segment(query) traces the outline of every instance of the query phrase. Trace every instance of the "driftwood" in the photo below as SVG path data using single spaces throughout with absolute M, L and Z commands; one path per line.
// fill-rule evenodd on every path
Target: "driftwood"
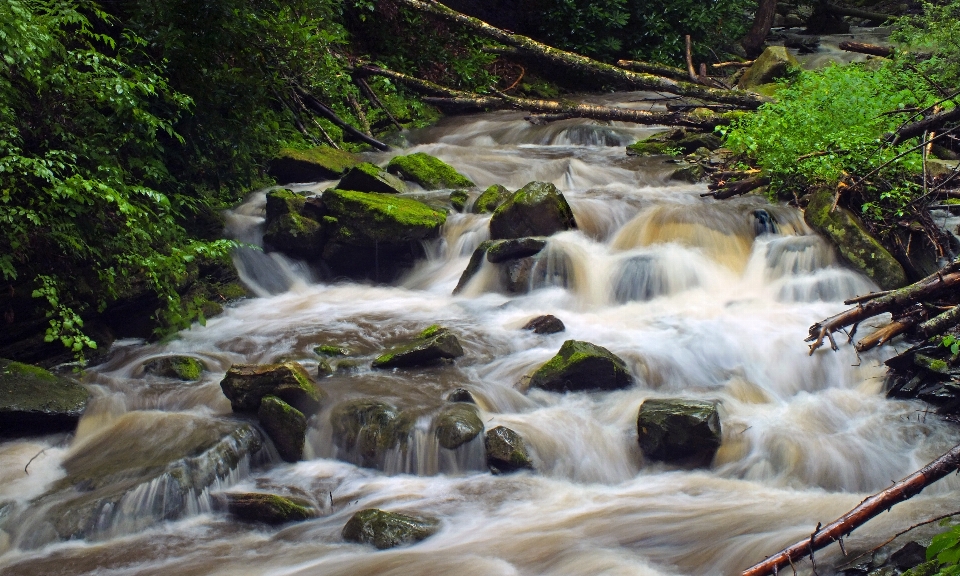
M 930 115 L 916 122 L 905 125 L 893 132 L 888 133 L 883 136 L 884 140 L 895 143 L 922 135 L 928 131 L 938 129 L 949 123 L 956 121 L 960 121 L 960 107 L 956 107 L 948 111 Z
M 814 552 L 823 548 L 834 542 L 841 542 L 844 537 L 869 520 L 898 503 L 905 501 L 920 493 L 925 487 L 957 470 L 960 465 L 960 444 L 936 460 L 886 489 L 865 499 L 857 506 L 839 518 L 821 529 L 820 523 L 809 537 L 785 549 L 744 571 L 741 576 L 765 576 L 769 574 L 775 574 L 781 569 L 807 556 L 814 557 Z
M 711 67 L 716 68 L 725 68 L 732 67 L 743 68 L 748 67 L 754 63 L 754 60 L 742 61 L 744 62 L 734 61 L 722 62 L 714 64 L 711 64 Z
M 716 199 L 721 200 L 744 194 L 761 187 L 769 184 L 771 180 L 767 177 L 762 177 L 759 176 L 733 182 L 726 182 L 721 185 L 710 185 L 709 188 L 715 188 L 713 191 L 701 194 L 701 197 L 711 196 Z
M 467 27 L 489 38 L 516 48 L 522 52 L 572 71 L 590 76 L 615 85 L 621 89 L 663 92 L 701 99 L 707 101 L 734 104 L 745 109 L 755 109 L 769 99 L 753 93 L 712 88 L 654 75 L 630 71 L 577 54 L 557 49 L 523 36 L 497 28 L 481 20 L 453 10 L 438 2 L 431 0 L 397 0 L 400 4 L 419 11 L 432 14 Z
M 316 114 L 327 119 L 339 127 L 344 130 L 345 134 L 365 143 L 369 144 L 375 148 L 384 151 L 391 150 L 388 145 L 362 132 L 343 120 L 332 110 L 307 91 L 295 87 L 294 91 L 307 109 Z
M 877 56 L 889 58 L 894 52 L 893 48 L 873 44 L 850 41 L 841 41 L 838 46 L 841 50 Z

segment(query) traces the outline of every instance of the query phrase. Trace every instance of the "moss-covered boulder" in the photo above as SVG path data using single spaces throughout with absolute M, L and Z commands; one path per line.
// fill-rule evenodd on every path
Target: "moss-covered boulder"
M 411 544 L 421 541 L 434 534 L 439 528 L 439 520 L 429 517 L 408 515 L 375 509 L 366 509 L 355 513 L 342 529 L 342 537 L 347 541 L 365 544 L 371 544 L 380 549 L 387 549 L 407 544 Z
M 258 412 L 259 421 L 264 430 L 273 442 L 281 458 L 288 462 L 295 462 L 302 459 L 306 430 L 306 419 L 304 414 L 276 396 L 269 395 L 262 398 Z
M 288 214 L 300 214 L 304 208 L 307 198 L 288 189 L 276 189 L 267 192 L 266 197 L 265 213 L 267 222 L 269 223 L 283 215 Z
M 334 344 L 322 344 L 314 347 L 313 351 L 320 356 L 327 357 L 348 356 L 351 354 L 350 349 L 345 346 Z
M 334 373 L 334 369 L 329 362 L 325 359 L 321 359 L 318 363 L 317 374 L 318 378 L 324 378 L 333 374 Z
M 435 431 L 441 447 L 448 449 L 455 449 L 477 437 L 483 431 L 484 427 L 477 408 L 473 404 L 459 403 L 441 411 L 434 420 Z
M 526 469 L 533 470 L 533 461 L 520 435 L 514 431 L 503 426 L 497 426 L 486 433 L 484 440 L 488 466 L 493 474 L 502 474 L 514 472 Z
M 422 152 L 392 158 L 386 168 L 387 172 L 398 176 L 404 180 L 415 182 L 428 191 L 447 188 L 471 187 L 475 185 L 470 179 L 456 171 L 452 166 L 433 156 Z
M 443 359 L 452 359 L 462 356 L 464 352 L 457 337 L 447 329 L 434 324 L 421 332 L 412 342 L 395 347 L 375 359 L 372 364 L 372 368 L 386 368 L 409 367 L 428 365 Z
M 643 140 L 627 146 L 627 154 L 633 156 L 678 154 L 690 154 L 702 148 L 713 151 L 721 147 L 722 143 L 716 134 L 690 131 L 680 128 L 676 128 L 668 131 L 658 133 Z
M 469 197 L 469 191 L 461 189 L 459 190 L 454 190 L 449 197 L 451 205 L 456 211 L 461 212 L 464 210 L 467 201 Z
M 332 411 L 330 417 L 335 445 L 345 453 L 346 459 L 361 466 L 377 468 L 383 465 L 383 458 L 387 451 L 402 446 L 406 445 L 414 420 L 391 405 L 384 402 L 368 399 L 359 399 L 338 404 Z
M 479 270 L 483 263 L 488 249 L 493 245 L 492 241 L 487 240 L 480 243 L 473 253 L 453 292 L 455 294 L 460 293 Z
M 649 459 L 680 464 L 709 465 L 721 443 L 721 426 L 716 405 L 711 402 L 677 399 L 647 399 L 640 407 L 637 424 L 639 444 L 645 456 Z
M 799 68 L 800 64 L 792 54 L 783 46 L 768 46 L 764 51 L 744 73 L 738 82 L 738 87 L 742 89 L 750 89 L 756 86 L 769 83 L 778 78 L 784 77 L 793 69 Z
M 534 181 L 526 185 L 515 193 L 495 210 L 490 222 L 490 235 L 493 240 L 539 236 L 549 236 L 557 232 L 578 228 L 568 202 L 554 184 Z
M 493 263 L 500 263 L 536 255 L 543 250 L 547 243 L 547 239 L 527 237 L 496 241 L 491 244 L 486 252 L 487 260 Z
M 278 364 L 254 365 L 232 365 L 221 382 L 221 387 L 226 397 L 231 400 L 232 411 L 254 413 L 260 409 L 261 400 L 268 395 L 276 396 L 306 415 L 312 415 L 319 409 L 324 395 L 323 391 L 311 380 L 306 370 L 298 363 L 290 361 Z
M 524 325 L 522 329 L 532 331 L 537 334 L 553 334 L 565 331 L 565 326 L 560 319 L 552 315 L 543 315 L 532 319 Z
M 808 225 L 828 238 L 835 244 L 841 256 L 855 269 L 863 273 L 883 289 L 892 289 L 904 286 L 907 282 L 907 276 L 902 266 L 879 242 L 868 233 L 863 224 L 853 213 L 842 207 L 838 206 L 832 210 L 834 194 L 830 189 L 824 188 L 814 192 L 804 214 L 804 219 Z
M 280 185 L 298 182 L 311 182 L 339 178 L 348 170 L 362 161 L 357 156 L 348 152 L 324 146 L 320 146 L 311 149 L 301 150 L 290 148 L 282 148 L 268 166 L 268 174 L 274 178 Z
M 494 184 L 484 190 L 472 205 L 470 211 L 475 214 L 490 213 L 494 212 L 500 205 L 511 197 L 513 193 L 502 185 Z
M 538 369 L 531 378 L 530 386 L 556 392 L 592 390 L 608 390 L 621 389 L 630 385 L 633 380 L 623 360 L 606 349 L 588 342 L 566 340 L 557 355 Z
M 307 259 L 313 259 L 319 256 L 322 252 L 324 237 L 323 230 L 319 222 L 295 213 L 288 213 L 280 216 L 269 223 L 265 229 L 264 242 L 281 251 L 296 257 Z
M 0 359 L 0 436 L 14 436 L 55 433 L 74 430 L 87 405 L 90 395 L 84 387 L 74 381 L 56 376 L 48 371 L 36 366 Z
M 177 355 L 175 356 L 169 356 L 153 359 L 144 364 L 144 371 L 148 374 L 152 374 L 157 376 L 185 381 L 198 381 L 205 369 L 204 365 L 196 358 L 188 356 Z
M 299 498 L 286 497 L 274 494 L 257 492 L 247 493 L 233 493 L 229 492 L 218 495 L 217 499 L 230 515 L 241 521 L 276 525 L 307 520 L 318 516 L 318 510 L 309 502 Z
M 692 183 L 699 182 L 703 177 L 705 172 L 703 166 L 698 163 L 683 162 L 674 170 L 668 175 L 668 180 Z
M 337 188 L 343 190 L 372 193 L 397 194 L 406 192 L 406 186 L 400 179 L 373 164 L 365 162 L 357 165 L 350 169 L 338 183 Z

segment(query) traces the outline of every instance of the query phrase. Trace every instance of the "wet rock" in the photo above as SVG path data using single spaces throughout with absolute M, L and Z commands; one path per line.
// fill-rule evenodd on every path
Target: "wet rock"
M 279 364 L 253 365 L 232 365 L 221 382 L 221 387 L 225 395 L 230 400 L 233 412 L 255 412 L 259 410 L 262 397 L 270 395 L 276 396 L 306 415 L 312 415 L 319 409 L 324 395 L 323 391 L 312 381 L 304 368 L 296 362 L 286 362 Z
M 415 340 L 409 343 L 395 347 L 375 359 L 372 364 L 372 368 L 389 368 L 421 366 L 431 364 L 442 359 L 453 359 L 463 355 L 463 350 L 456 336 L 448 330 L 437 325 L 433 325 L 421 332 Z
M 414 516 L 374 509 L 367 509 L 358 512 L 351 517 L 342 530 L 342 537 L 348 541 L 364 544 L 371 544 L 381 550 L 421 541 L 434 534 L 439 528 L 439 521 L 433 518 L 420 516 Z
M 659 133 L 627 146 L 627 154 L 638 156 L 650 155 L 689 154 L 695 152 L 702 147 L 710 151 L 719 149 L 721 145 L 720 139 L 715 134 L 688 131 L 681 128 L 678 128 Z
M 265 209 L 266 221 L 268 224 L 273 221 L 286 214 L 300 214 L 304 208 L 307 198 L 288 189 L 278 189 L 267 192 Z
M 704 175 L 704 168 L 698 163 L 684 162 L 672 172 L 670 174 L 666 179 L 673 181 L 678 181 L 690 183 L 695 183 L 700 181 Z
M 472 255 L 453 292 L 455 294 L 459 293 L 479 270 L 482 264 L 488 250 L 493 243 L 492 241 L 483 241 L 475 250 Z
M 566 340 L 557 355 L 538 369 L 533 375 L 530 381 L 530 386 L 554 392 L 564 392 L 590 390 L 611 390 L 624 388 L 630 385 L 633 380 L 623 360 L 604 348 L 584 341 Z
M 421 152 L 392 158 L 386 168 L 387 172 L 398 176 L 404 180 L 415 182 L 428 191 L 448 188 L 474 187 L 474 183 L 470 179 L 456 171 L 452 166 L 435 157 Z
M 406 192 L 406 186 L 400 179 L 371 163 L 363 162 L 351 168 L 340 181 L 336 187 L 340 190 L 370 193 L 397 194 Z
M 534 287 L 532 280 L 537 261 L 535 257 L 529 257 L 507 261 L 501 265 L 499 276 L 500 283 L 507 292 L 513 294 L 523 294 L 528 292 Z
M 274 178 L 279 184 L 288 184 L 298 182 L 313 182 L 341 177 L 348 169 L 360 163 L 359 157 L 347 152 L 324 146 L 320 146 L 306 150 L 298 150 L 290 148 L 282 148 L 276 157 L 270 163 L 268 167 L 268 174 Z
M 317 345 L 313 350 L 315 354 L 328 357 L 345 356 L 349 356 L 351 353 L 349 349 L 343 346 L 330 344 Z
M 493 242 L 486 251 L 487 260 L 492 263 L 500 263 L 527 257 L 535 255 L 541 252 L 547 243 L 546 239 L 540 238 L 527 237 L 525 238 L 520 238 L 497 241 Z
M 495 210 L 490 222 L 490 235 L 493 240 L 538 236 L 549 236 L 560 231 L 576 229 L 577 225 L 573 214 L 565 198 L 553 184 L 542 182 L 531 182 L 519 190 Z
M 84 387 L 74 381 L 56 376 L 46 370 L 32 365 L 0 359 L 0 436 L 18 436 L 64 432 L 74 430 L 87 405 L 90 395 Z
M 783 46 L 768 46 L 764 51 L 745 72 L 738 82 L 738 87 L 742 89 L 748 89 L 771 82 L 786 75 L 793 69 L 799 68 L 799 63 L 793 55 Z
M 383 456 L 387 451 L 407 443 L 413 420 L 393 406 L 384 402 L 367 399 L 359 399 L 337 405 L 331 413 L 330 419 L 333 430 L 333 439 L 335 444 L 353 458 L 354 463 L 367 467 L 377 467 L 383 465 Z
M 283 252 L 299 258 L 308 259 L 317 258 L 322 252 L 324 237 L 324 232 L 320 224 L 316 221 L 296 213 L 286 213 L 269 222 L 265 230 L 263 239 L 265 243 Z
M 288 462 L 296 462 L 302 459 L 306 430 L 306 419 L 303 413 L 297 410 L 276 396 L 269 395 L 262 398 L 258 412 L 259 422 L 273 442 L 281 458 Z
M 467 201 L 469 197 L 469 193 L 465 190 L 454 190 L 450 195 L 450 199 L 451 205 L 456 211 L 461 212 L 463 211 Z
M 503 186 L 498 184 L 494 184 L 484 190 L 472 205 L 470 211 L 475 214 L 490 213 L 494 212 L 496 208 L 511 197 L 513 193 Z
M 334 373 L 334 369 L 326 359 L 322 359 L 318 362 L 317 373 L 318 378 L 324 378 L 333 374 Z
M 940 563 L 936 560 L 930 560 L 908 570 L 903 572 L 901 576 L 935 576 L 940 573 Z
M 463 388 L 457 388 L 448 395 L 446 399 L 451 402 L 460 402 L 464 403 L 477 404 L 472 394 L 467 390 Z
M 760 236 L 766 234 L 779 234 L 779 225 L 774 217 L 765 209 L 758 209 L 753 211 L 754 223 L 754 231 L 756 236 Z
M 890 556 L 889 562 L 901 570 L 907 570 L 918 566 L 926 561 L 926 547 L 912 540 Z
M 144 369 L 146 373 L 162 377 L 186 381 L 195 381 L 199 380 L 205 368 L 201 362 L 195 358 L 188 356 L 176 356 L 170 356 L 154 359 L 144 364 Z
M 344 373 L 358 372 L 362 367 L 360 362 L 356 360 L 343 360 L 336 363 L 335 368 L 335 373 L 341 374 Z
M 266 493 L 224 493 L 217 496 L 229 513 L 238 519 L 245 522 L 257 522 L 272 525 L 276 525 L 307 520 L 319 516 L 318 511 L 308 501 Z
M 512 430 L 503 426 L 498 426 L 487 432 L 484 440 L 488 466 L 493 474 L 504 474 L 526 469 L 533 470 L 533 462 L 525 445 L 519 434 Z
M 552 315 L 544 315 L 531 319 L 528 323 L 524 325 L 522 329 L 527 330 L 531 330 L 537 334 L 553 334 L 565 331 L 565 327 L 561 320 Z
M 455 449 L 470 441 L 483 432 L 484 426 L 476 407 L 470 404 L 462 403 L 445 409 L 435 417 L 435 427 L 440 446 L 447 449 Z
M 907 281 L 906 274 L 902 266 L 878 241 L 869 234 L 860 220 L 848 210 L 839 206 L 832 210 L 834 192 L 827 188 L 813 192 L 804 214 L 804 219 L 808 225 L 828 238 L 836 245 L 841 256 L 857 270 L 865 274 L 883 289 L 893 289 L 905 285 Z
M 677 399 L 647 399 L 640 407 L 637 426 L 640 446 L 646 458 L 672 463 L 699 465 L 709 465 L 721 442 L 721 428 L 716 405 L 711 402 Z

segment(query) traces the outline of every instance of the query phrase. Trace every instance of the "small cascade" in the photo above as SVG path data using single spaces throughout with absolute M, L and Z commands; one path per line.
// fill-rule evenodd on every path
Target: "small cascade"
M 614 301 L 621 303 L 650 300 L 656 297 L 674 294 L 701 285 L 701 279 L 696 267 L 691 265 L 692 261 L 669 257 L 678 255 L 676 250 L 656 250 L 624 258 L 619 266 L 620 271 L 614 282 Z

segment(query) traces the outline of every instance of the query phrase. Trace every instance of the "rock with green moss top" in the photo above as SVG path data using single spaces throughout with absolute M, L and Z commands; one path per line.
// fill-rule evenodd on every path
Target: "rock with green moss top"
M 329 344 L 317 345 L 313 350 L 317 355 L 329 357 L 344 356 L 350 356 L 350 350 L 344 346 Z
M 469 197 L 468 191 L 464 190 L 456 190 L 451 193 L 449 198 L 452 206 L 456 211 L 461 212 L 463 211 L 467 201 Z
M 333 374 L 334 370 L 330 364 L 326 359 L 321 359 L 318 364 L 317 374 L 319 378 L 324 378 Z
M 56 376 L 48 371 L 36 366 L 0 359 L 0 436 L 15 436 L 55 433 L 74 430 L 87 405 L 90 395 L 84 387 L 74 381 Z
M 692 132 L 681 128 L 677 128 L 656 134 L 648 138 L 627 146 L 627 155 L 651 155 L 682 154 L 690 154 L 701 148 L 712 150 L 719 149 L 722 143 L 718 137 L 712 133 Z
M 475 214 L 488 213 L 494 212 L 500 205 L 511 197 L 513 193 L 503 186 L 495 183 L 482 192 L 472 205 L 470 211 Z
M 452 166 L 433 156 L 422 152 L 392 158 L 386 168 L 387 172 L 398 176 L 404 180 L 415 182 L 427 190 L 434 190 L 448 188 L 473 187 L 474 183 L 468 178 L 455 170 Z
M 528 237 L 496 241 L 491 244 L 486 252 L 487 260 L 492 263 L 501 263 L 513 260 L 524 258 L 538 254 L 546 247 L 547 240 L 543 238 L 534 238 Z
M 168 378 L 176 379 L 186 381 L 195 381 L 199 380 L 205 368 L 201 362 L 195 358 L 188 356 L 168 356 L 151 360 L 144 365 L 144 369 L 146 373 Z
M 530 386 L 556 392 L 592 390 L 608 390 L 621 389 L 630 385 L 633 380 L 623 360 L 605 348 L 584 341 L 566 340 L 557 355 L 538 369 L 533 375 L 530 381 Z
M 834 199 L 834 192 L 827 188 L 813 192 L 809 203 L 804 213 L 804 219 L 808 225 L 825 236 L 835 244 L 841 256 L 854 268 L 867 276 L 883 289 L 892 289 L 904 286 L 907 282 L 907 277 L 903 267 L 877 240 L 868 233 L 863 224 L 855 215 L 839 205 L 831 211 Z
M 671 463 L 694 465 L 709 465 L 721 443 L 721 427 L 716 404 L 709 402 L 680 399 L 649 399 L 644 401 L 639 410 L 637 427 L 639 445 L 645 456 L 650 459 Z
M 488 240 L 480 243 L 473 253 L 453 292 L 455 294 L 460 293 L 467 284 L 479 270 L 483 263 L 488 249 L 493 245 L 493 242 Z
M 266 203 L 265 207 L 266 217 L 266 221 L 269 223 L 286 214 L 301 214 L 306 202 L 306 197 L 296 193 L 288 189 L 277 189 L 269 191 L 266 195 Z
M 278 217 L 267 225 L 263 238 L 264 242 L 283 252 L 299 258 L 310 259 L 318 257 L 322 252 L 324 237 L 323 229 L 318 222 L 295 213 L 287 213 Z
M 742 89 L 750 89 L 760 85 L 769 83 L 776 79 L 788 75 L 792 70 L 800 68 L 800 64 L 792 54 L 783 46 L 768 46 L 764 51 L 744 73 L 738 82 L 738 87 Z
M 668 176 L 668 180 L 685 182 L 690 183 L 695 183 L 700 181 L 704 175 L 704 167 L 698 163 L 693 163 L 683 162 Z
M 950 375 L 956 373 L 958 370 L 952 370 L 947 360 L 936 358 L 918 352 L 914 354 L 913 363 L 917 366 L 936 373 L 944 375 Z
M 563 195 L 552 183 L 534 181 L 526 185 L 515 193 L 495 210 L 490 221 L 490 239 L 506 239 L 536 236 L 548 236 L 561 231 L 576 229 L 577 225 L 571 209 Z
M 374 509 L 366 509 L 355 513 L 342 529 L 342 537 L 347 541 L 365 544 L 371 544 L 381 550 L 418 542 L 423 540 L 434 534 L 439 528 L 439 521 L 433 518 L 421 516 L 414 516 Z
M 903 572 L 901 576 L 934 576 L 940 573 L 940 563 L 936 560 L 930 560 Z
M 258 412 L 258 418 L 261 425 L 274 444 L 281 458 L 288 462 L 296 462 L 302 459 L 306 430 L 306 419 L 304 414 L 276 396 L 269 395 L 262 398 Z
M 333 441 L 338 448 L 343 451 L 342 458 L 361 466 L 379 468 L 384 465 L 384 457 L 387 451 L 406 445 L 414 420 L 391 405 L 384 402 L 368 399 L 358 399 L 337 405 L 331 412 L 330 419 L 333 431 Z
M 225 395 L 230 400 L 233 412 L 257 412 L 264 397 L 270 395 L 276 396 L 306 415 L 312 415 L 319 409 L 324 395 L 323 391 L 311 380 L 307 372 L 300 364 L 291 361 L 278 364 L 254 365 L 232 365 L 221 382 L 221 387 Z
M 493 474 L 502 474 L 533 469 L 533 461 L 525 445 L 521 436 L 514 431 L 503 426 L 497 426 L 486 433 L 484 441 L 488 467 Z
M 225 509 L 238 520 L 246 522 L 256 522 L 272 525 L 276 525 L 307 520 L 319 516 L 318 511 L 311 503 L 303 499 L 280 496 L 275 494 L 253 492 L 255 493 L 225 493 L 218 495 L 217 499 L 221 501 Z
M 447 449 L 455 449 L 472 440 L 483 432 L 484 426 L 477 409 L 473 404 L 459 403 L 456 405 L 446 408 L 437 415 L 434 421 L 436 433 L 440 446 Z
M 350 191 L 389 194 L 399 194 L 406 191 L 406 186 L 402 180 L 373 164 L 365 162 L 352 167 L 337 184 L 337 189 Z
M 362 162 L 359 157 L 351 153 L 325 146 L 319 146 L 305 150 L 301 150 L 290 148 L 282 148 L 275 158 L 269 163 L 268 172 L 279 184 L 288 184 L 298 182 L 311 182 L 339 178 L 348 170 Z
M 462 356 L 464 353 L 459 341 L 455 335 L 445 328 L 435 325 L 426 329 L 411 342 L 393 348 L 376 358 L 372 364 L 372 368 L 387 368 L 412 367 L 428 365 L 444 359 L 452 359 Z

